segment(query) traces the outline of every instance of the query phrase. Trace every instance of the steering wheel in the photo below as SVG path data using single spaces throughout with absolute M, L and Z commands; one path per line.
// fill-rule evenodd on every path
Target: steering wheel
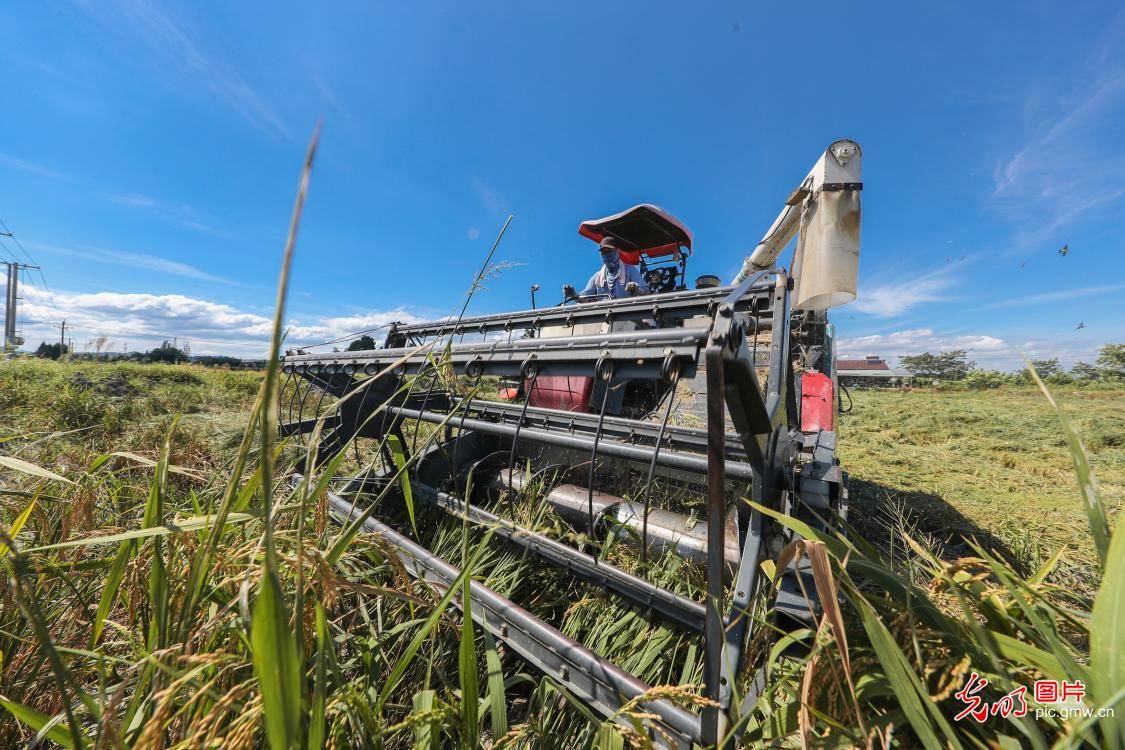
M 665 292 L 670 291 L 675 287 L 676 268 L 667 267 L 663 268 L 650 269 L 645 274 L 645 279 L 650 288 L 657 292 Z

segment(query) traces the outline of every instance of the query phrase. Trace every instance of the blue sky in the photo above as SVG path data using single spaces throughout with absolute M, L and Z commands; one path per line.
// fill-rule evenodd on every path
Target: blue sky
M 1112 3 L 842 4 L 500 3 L 152 3 L 142 0 L 6 4 L 0 11 L 6 42 L 0 46 L 0 217 L 44 270 L 24 292 L 21 326 L 32 348 L 65 316 L 77 346 L 105 334 L 111 349 L 149 347 L 164 337 L 188 338 L 195 353 L 262 354 L 282 246 L 304 145 L 318 118 L 325 126 L 296 258 L 289 316 L 293 342 L 311 343 L 388 320 L 444 315 L 462 295 L 508 212 L 516 216 L 496 256 L 514 263 L 472 303 L 477 313 L 524 307 L 533 282 L 553 304 L 563 283 L 582 284 L 597 264 L 593 245 L 576 234 L 577 223 L 643 202 L 657 203 L 680 217 L 696 234 L 695 270 L 730 278 L 819 153 L 837 137 L 855 138 L 864 148 L 864 218 L 859 301 L 834 311 L 846 353 L 889 355 L 962 346 L 983 366 L 1015 367 L 1020 349 L 1040 357 L 1089 358 L 1103 342 L 1125 340 L 1125 13 Z M 1 236 L 0 255 L 21 250 Z

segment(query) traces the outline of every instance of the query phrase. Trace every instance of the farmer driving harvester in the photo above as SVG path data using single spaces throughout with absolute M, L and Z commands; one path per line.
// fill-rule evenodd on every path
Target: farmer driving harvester
M 599 243 L 598 247 L 602 261 L 602 267 L 592 275 L 583 291 L 577 293 L 573 285 L 564 285 L 563 292 L 566 299 L 573 299 L 579 302 L 587 302 L 608 299 L 614 299 L 637 295 L 641 293 L 651 293 L 649 286 L 643 279 L 637 266 L 622 261 L 617 241 L 607 235 Z

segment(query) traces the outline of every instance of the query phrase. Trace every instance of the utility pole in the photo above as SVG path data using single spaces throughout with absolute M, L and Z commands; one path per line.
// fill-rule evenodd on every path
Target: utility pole
M 18 336 L 17 319 L 19 275 L 20 269 L 35 269 L 39 267 L 15 262 L 6 262 L 7 280 L 5 307 L 5 320 L 3 340 L 4 351 L 12 350 L 23 343 L 22 338 Z
M 64 319 L 61 324 L 60 331 L 60 358 L 64 352 L 65 348 L 66 321 Z

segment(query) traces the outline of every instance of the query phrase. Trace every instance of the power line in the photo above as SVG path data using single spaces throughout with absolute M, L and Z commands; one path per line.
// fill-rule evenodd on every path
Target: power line
M 47 282 L 41 267 L 35 260 L 29 251 L 26 249 L 4 221 L 0 217 L 0 226 L 3 230 L 0 235 L 9 238 L 23 254 L 27 257 L 31 268 L 38 272 L 44 291 L 47 293 L 50 305 L 60 314 L 63 314 L 56 302 L 54 295 Z M 20 262 L 18 258 L 7 246 L 0 242 L 0 246 L 3 246 L 16 262 Z M 30 284 L 35 285 L 35 282 L 29 279 Z
M 3 231 L 0 235 L 10 238 L 21 252 L 26 256 L 30 265 L 37 265 L 35 260 L 9 228 L 1 217 L 0 219 L 0 227 Z

